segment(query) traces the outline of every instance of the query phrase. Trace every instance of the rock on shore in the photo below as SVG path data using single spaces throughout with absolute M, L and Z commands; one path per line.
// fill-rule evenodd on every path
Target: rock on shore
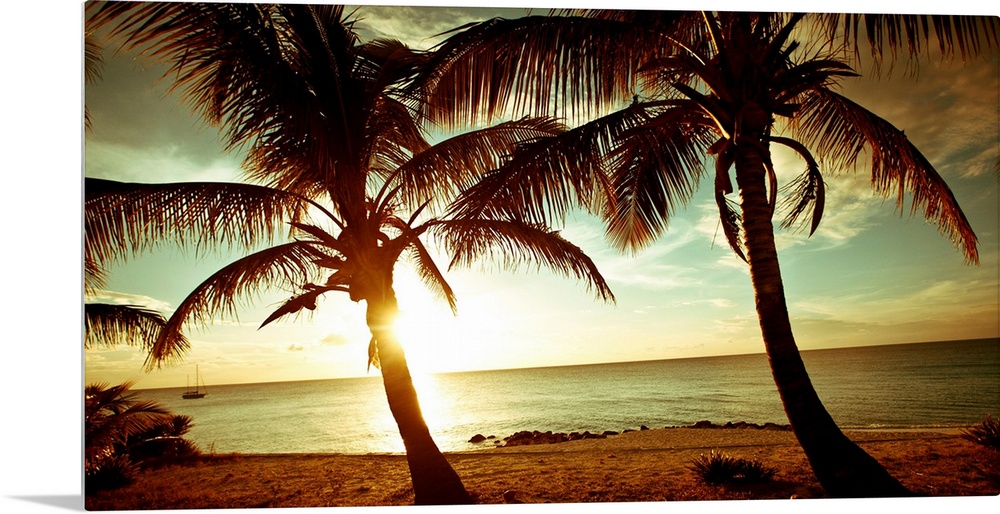
M 726 429 L 730 428 L 743 429 L 776 430 L 790 430 L 790 425 L 786 424 L 778 424 L 769 422 L 762 424 L 749 423 L 744 421 L 734 422 L 728 422 L 722 425 L 718 425 L 706 420 L 695 423 L 688 427 L 664 427 L 667 428 L 722 428 Z
M 600 433 L 594 433 L 587 431 L 570 433 L 546 431 L 520 431 L 498 440 L 494 435 L 486 436 L 479 434 L 474 435 L 468 442 L 477 444 L 492 440 L 494 445 L 500 447 L 506 447 L 541 444 L 555 444 L 570 441 L 586 439 L 603 439 L 624 433 L 636 431 L 634 429 L 626 429 L 621 432 L 606 430 Z M 774 423 L 755 424 L 744 421 L 717 424 L 703 419 L 689 426 L 668 426 L 663 428 L 738 429 L 776 430 L 782 431 L 790 429 L 788 424 L 783 425 Z M 641 425 L 638 430 L 650 430 L 646 425 Z

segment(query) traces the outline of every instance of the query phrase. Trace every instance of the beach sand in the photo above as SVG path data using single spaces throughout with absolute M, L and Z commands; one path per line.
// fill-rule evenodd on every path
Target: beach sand
M 480 451 L 449 453 L 447 457 L 479 504 L 505 503 L 504 493 L 519 503 L 635 502 L 816 498 L 825 497 L 792 433 L 787 430 L 672 428 L 629 432 L 604 439 L 592 439 L 552 444 L 497 448 L 485 447 Z M 145 472 L 129 487 L 88 496 L 85 500 L 87 510 L 110 510 L 409 505 L 413 499 L 404 455 L 283 454 L 279 455 L 211 455 L 195 463 Z M 921 496 L 997 496 L 1000 492 L 998 453 L 961 438 L 958 431 L 846 431 L 847 435 L 878 460 L 907 487 Z M 746 487 L 707 486 L 688 468 L 693 460 L 714 450 L 739 458 L 756 459 L 778 470 L 773 482 Z

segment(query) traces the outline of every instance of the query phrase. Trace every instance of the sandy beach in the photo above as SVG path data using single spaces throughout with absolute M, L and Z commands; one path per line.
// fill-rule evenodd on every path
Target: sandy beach
M 479 504 L 525 503 L 644 502 L 677 501 L 818 498 L 825 497 L 794 437 L 788 430 L 671 428 L 630 432 L 604 439 L 590 439 L 551 444 L 495 448 L 448 454 L 449 460 Z M 87 510 L 116 510 L 411 505 L 413 498 L 404 455 L 279 454 L 256 455 L 210 455 L 194 463 L 145 472 L 131 486 L 86 497 Z M 906 486 L 919 495 L 937 497 L 994 496 L 1000 494 L 997 454 L 960 437 L 958 430 L 908 431 L 847 431 L 847 435 L 877 459 Z M 693 460 L 714 451 L 749 459 L 757 459 L 778 471 L 771 483 L 746 487 L 707 486 L 688 468 Z

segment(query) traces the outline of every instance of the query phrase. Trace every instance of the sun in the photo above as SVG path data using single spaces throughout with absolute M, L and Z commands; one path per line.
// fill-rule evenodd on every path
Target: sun
M 489 368 L 490 354 L 494 355 L 499 348 L 497 341 L 502 335 L 502 328 L 494 326 L 493 318 L 474 294 L 465 294 L 459 300 L 459 312 L 453 313 L 446 301 L 428 290 L 422 282 L 410 273 L 399 273 L 395 285 L 400 314 L 395 324 L 396 334 L 403 347 L 412 375 L 475 370 Z M 463 288 L 467 293 L 471 293 L 470 288 Z
M 400 314 L 395 324 L 396 335 L 403 346 L 411 372 L 415 374 L 423 374 L 465 370 L 465 365 L 463 361 L 459 331 L 459 321 L 451 312 L 447 305 L 442 302 L 412 301 L 405 302 L 400 299 Z

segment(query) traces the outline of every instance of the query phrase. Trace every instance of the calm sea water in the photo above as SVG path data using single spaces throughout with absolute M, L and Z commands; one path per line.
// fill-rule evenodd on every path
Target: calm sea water
M 439 446 L 446 451 L 477 448 L 467 440 L 476 433 L 503 437 L 520 430 L 589 431 L 688 425 L 700 420 L 787 423 L 764 354 L 736 356 L 445 374 L 415 379 L 424 414 Z M 1000 416 L 1000 339 L 931 343 L 807 351 L 802 355 L 818 393 L 841 428 L 955 427 L 976 424 L 987 414 Z M 363 378 L 219 386 L 209 385 L 209 395 L 199 400 L 181 400 L 181 388 L 141 390 L 143 397 L 159 401 L 177 413 L 193 416 L 196 426 L 189 435 L 204 451 L 261 453 L 280 452 L 337 452 L 342 453 L 403 452 L 403 448 L 386 403 L 379 376 Z

